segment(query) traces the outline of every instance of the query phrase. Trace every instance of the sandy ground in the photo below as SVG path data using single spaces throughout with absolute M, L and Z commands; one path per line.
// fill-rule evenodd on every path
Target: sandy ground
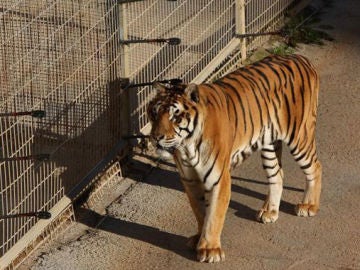
M 41 249 L 36 255 L 22 265 L 19 269 L 80 269 L 226 269 L 360 269 L 360 216 L 358 212 L 360 195 L 360 168 L 358 164 L 360 157 L 360 66 L 360 2 L 356 0 L 334 1 L 335 6 L 328 10 L 321 23 L 333 25 L 335 29 L 331 31 L 336 41 L 322 47 L 314 46 L 302 46 L 299 51 L 310 58 L 318 68 L 321 76 L 321 85 L 317 133 L 319 157 L 323 165 L 323 189 L 321 203 L 321 210 L 317 216 L 312 218 L 301 218 L 294 215 L 294 205 L 301 200 L 305 179 L 302 173 L 285 149 L 283 158 L 285 177 L 284 190 L 279 221 L 274 224 L 262 224 L 255 221 L 255 213 L 261 206 L 267 192 L 267 187 L 259 155 L 255 154 L 237 170 L 233 172 L 232 197 L 223 233 L 222 243 L 226 253 L 226 262 L 210 265 L 196 262 L 194 253 L 185 246 L 186 238 L 195 233 L 195 221 L 177 175 L 169 169 L 155 169 L 144 177 L 136 177 L 124 180 L 123 185 L 128 189 L 113 190 L 109 196 L 116 198 L 107 208 L 107 215 L 84 209 L 80 211 L 85 217 L 89 214 L 91 218 L 82 218 L 55 242 Z M 151 167 L 143 165 L 145 173 Z

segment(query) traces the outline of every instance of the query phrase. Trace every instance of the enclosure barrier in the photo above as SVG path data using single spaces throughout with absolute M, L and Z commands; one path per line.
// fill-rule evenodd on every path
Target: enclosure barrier
M 267 1 L 261 0 L 180 0 L 176 1 L 158 0 L 131 1 L 119 0 L 52 0 L 48 1 L 0 0 L 0 217 L 48 210 L 52 217 L 47 220 L 40 220 L 35 217 L 0 218 L 0 269 L 12 269 L 19 265 L 35 248 L 74 220 L 72 202 L 91 187 L 97 179 L 121 177 L 121 170 L 116 160 L 125 143 L 120 140 L 125 135 L 146 131 L 149 127 L 146 115 L 146 105 L 154 94 L 152 88 L 143 84 L 159 80 L 179 79 L 186 83 L 210 81 L 239 66 L 248 53 L 264 42 L 265 37 L 243 39 L 235 38 L 236 34 L 254 33 L 276 29 L 285 12 L 294 1 L 288 0 Z M 93 199 L 100 196 L 101 192 L 93 191 L 89 196 Z M 123 87 L 124 79 L 131 84 L 138 87 Z

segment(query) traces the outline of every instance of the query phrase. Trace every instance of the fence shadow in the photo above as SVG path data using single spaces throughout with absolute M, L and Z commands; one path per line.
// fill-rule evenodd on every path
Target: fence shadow
M 63 102 L 62 104 L 54 102 L 44 101 L 45 106 L 46 117 L 38 121 L 31 146 L 32 148 L 32 153 L 46 153 L 51 154 L 49 160 L 44 163 L 35 164 L 35 173 L 40 174 L 44 167 L 48 166 L 53 169 L 57 169 L 58 179 L 61 183 L 57 185 L 63 188 L 66 195 L 71 196 L 69 194 L 76 185 L 84 179 L 84 178 L 120 140 L 121 136 L 124 135 L 128 128 L 126 109 L 124 104 L 127 99 L 123 96 L 128 94 L 121 90 L 121 79 L 114 79 L 107 84 L 100 87 L 98 92 L 90 93 L 81 103 Z
M 195 260 L 195 252 L 190 249 L 186 244 L 188 238 L 183 236 L 163 231 L 153 227 L 128 221 L 123 220 L 109 216 L 104 216 L 88 209 L 81 208 L 77 210 L 77 214 L 86 218 L 80 218 L 81 223 L 90 227 L 98 229 L 118 235 L 142 241 L 177 254 L 189 260 Z M 98 222 L 103 219 L 103 220 L 99 225 Z
M 91 210 L 83 208 L 76 209 L 77 221 L 92 228 L 112 233 L 129 238 L 138 240 L 172 252 L 180 256 L 189 260 L 195 260 L 196 253 L 186 246 L 188 238 L 187 237 L 164 231 L 154 227 L 110 216 L 99 214 Z M 132 160 L 131 172 L 132 172 L 131 178 L 139 182 L 163 187 L 180 191 L 184 191 L 179 178 L 178 173 L 172 170 L 162 169 L 154 167 L 147 163 L 136 160 Z M 258 209 L 254 209 L 235 200 L 231 200 L 229 206 L 236 211 L 235 215 L 243 219 L 256 222 L 255 217 Z M 232 191 L 244 195 L 261 200 L 266 200 L 266 195 L 235 183 L 232 186 Z M 280 211 L 293 215 L 294 205 L 285 201 L 281 201 Z M 245 182 L 262 185 L 267 184 L 256 180 L 242 178 L 233 176 L 233 180 L 237 180 L 240 182 Z M 290 187 L 284 187 L 298 192 L 303 190 Z
M 167 169 L 155 167 L 147 163 L 137 160 L 133 159 L 129 161 L 129 162 L 127 167 L 124 172 L 125 175 L 135 180 L 135 181 L 145 183 L 151 185 L 159 186 L 179 191 L 185 191 L 180 180 L 179 174 L 175 171 L 175 167 L 172 169 Z M 169 167 L 172 165 L 169 163 L 162 163 Z M 152 160 L 153 158 L 149 156 L 143 156 Z

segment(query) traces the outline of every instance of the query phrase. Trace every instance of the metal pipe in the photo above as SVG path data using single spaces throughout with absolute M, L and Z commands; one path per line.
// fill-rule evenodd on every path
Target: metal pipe
M 4 162 L 17 161 L 31 160 L 44 161 L 49 160 L 50 156 L 49 154 L 37 154 L 33 155 L 24 156 L 14 157 L 0 157 L 0 162 Z
M 160 38 L 156 39 L 148 39 L 130 40 L 120 40 L 119 43 L 125 45 L 141 43 L 167 43 L 170 45 L 178 45 L 181 43 L 181 39 L 179 38 L 169 38 L 165 39 L 163 38 Z
M 259 36 L 274 35 L 283 35 L 284 33 L 285 32 L 280 30 L 278 31 L 267 32 L 261 33 L 256 33 L 240 34 L 235 34 L 235 37 L 238 38 L 242 38 L 255 37 Z
M 45 117 L 46 114 L 44 110 L 34 110 L 32 111 L 15 112 L 1 113 L 0 112 L 0 117 L 7 117 L 22 116 L 29 115 L 36 118 L 41 118 Z
M 133 88 L 146 86 L 153 85 L 154 82 L 164 83 L 165 84 L 176 85 L 182 83 L 182 79 L 175 78 L 175 79 L 162 80 L 149 82 L 146 82 L 134 84 L 130 84 L 125 88 Z
M 142 138 L 150 138 L 150 136 L 148 135 L 139 134 L 135 134 L 133 135 L 125 135 L 121 137 L 125 140 L 133 139 Z
M 39 219 L 50 219 L 51 217 L 51 213 L 47 211 L 37 211 L 39 212 L 34 212 L 22 213 L 6 215 L 0 215 L 0 219 L 18 218 L 25 217 L 35 217 Z

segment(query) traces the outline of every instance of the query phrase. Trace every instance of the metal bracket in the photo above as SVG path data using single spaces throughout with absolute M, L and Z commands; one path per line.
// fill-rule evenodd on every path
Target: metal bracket
M 143 0 L 117 0 L 117 4 L 124 4 L 134 2 L 145 1 Z
M 279 35 L 283 36 L 285 35 L 285 31 L 279 30 L 280 31 L 275 31 L 260 33 L 256 33 L 240 34 L 235 34 L 235 37 L 238 38 L 242 38 L 255 37 L 259 36 L 274 35 Z
M 7 215 L 0 215 L 0 219 L 18 218 L 23 217 L 35 217 L 39 219 L 50 219 L 51 217 L 51 213 L 47 211 L 41 211 L 37 212 L 34 212 L 22 213 Z
M 17 157 L 0 157 L 0 162 L 4 162 L 19 161 L 30 160 L 45 161 L 50 159 L 50 154 L 36 154 L 34 155 L 23 156 Z
M 170 45 L 178 45 L 181 43 L 181 39 L 180 38 L 172 37 L 174 38 L 169 38 L 165 39 L 165 38 L 152 39 L 148 39 L 130 40 L 120 40 L 119 43 L 123 45 L 135 44 L 142 43 L 166 43 Z
M 117 4 L 123 4 L 135 2 L 143 1 L 145 0 L 117 0 Z M 168 0 L 166 1 L 173 2 L 178 1 L 176 0 Z
M 44 110 L 34 110 L 30 111 L 16 112 L 0 113 L 0 117 L 7 117 L 22 116 L 29 115 L 35 118 L 42 118 L 46 116 L 46 114 Z
M 141 138 L 141 139 L 146 138 L 150 138 L 150 136 L 148 135 L 139 134 L 136 134 L 132 135 L 126 135 L 122 136 L 122 139 L 127 140 Z
M 148 86 L 152 85 L 155 82 L 163 83 L 164 84 L 177 85 L 182 83 L 182 79 L 177 78 L 164 80 L 160 80 L 149 82 L 139 83 L 135 84 L 131 84 L 129 78 L 121 78 L 120 81 L 120 87 L 123 89 L 134 88 Z

